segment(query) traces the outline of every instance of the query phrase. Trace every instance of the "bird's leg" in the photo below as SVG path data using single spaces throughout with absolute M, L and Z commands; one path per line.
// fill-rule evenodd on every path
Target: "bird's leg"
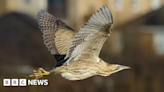
M 37 79 L 42 77 L 46 75 L 49 75 L 51 73 L 47 71 L 46 71 L 42 68 L 37 69 L 39 70 L 33 70 L 34 74 L 33 75 L 29 75 L 29 77 L 33 77 L 37 78 Z

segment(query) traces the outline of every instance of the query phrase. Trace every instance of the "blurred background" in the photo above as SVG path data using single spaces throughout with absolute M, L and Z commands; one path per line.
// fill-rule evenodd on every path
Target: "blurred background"
M 164 6 L 164 0 L 0 0 L 0 83 L 0 92 L 67 92 L 164 92 Z M 104 5 L 108 5 L 113 15 L 114 21 L 114 28 L 112 34 L 108 39 L 104 45 L 101 52 L 100 57 L 107 62 L 115 64 L 116 63 L 129 66 L 132 68 L 129 70 L 125 70 L 107 77 L 96 76 L 80 81 L 70 81 L 66 80 L 59 75 L 52 75 L 44 78 L 49 79 L 49 86 L 38 86 L 16 87 L 3 87 L 2 82 L 2 78 L 25 78 L 26 75 L 32 74 L 32 70 L 37 68 L 42 67 L 48 70 L 52 69 L 55 65 L 55 60 L 46 47 L 43 43 L 41 30 L 40 32 L 36 19 L 37 13 L 42 9 L 47 11 L 53 15 L 57 17 L 66 23 L 75 30 L 78 31 L 81 26 L 87 21 L 96 10 L 97 10 Z

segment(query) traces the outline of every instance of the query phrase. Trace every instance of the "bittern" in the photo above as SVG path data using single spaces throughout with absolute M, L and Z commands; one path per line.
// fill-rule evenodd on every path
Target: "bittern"
M 58 19 L 54 16 L 42 10 L 38 13 L 37 20 L 40 28 L 43 33 L 43 36 L 44 42 L 46 46 L 51 53 L 55 58 L 57 62 L 56 66 L 51 70 L 49 72 L 44 70 L 43 68 L 39 68 L 38 70 L 33 70 L 34 74 L 29 76 L 38 78 L 42 77 L 46 75 L 55 74 L 61 74 L 65 79 L 72 80 L 81 80 L 95 75 L 108 76 L 124 69 L 130 69 L 128 68 L 130 67 L 116 64 L 109 64 L 101 59 L 102 58 L 99 58 L 100 51 L 104 43 L 111 33 L 113 25 L 113 20 L 111 12 L 107 6 L 105 5 L 94 13 L 88 21 L 80 28 L 79 32 L 76 32 L 71 28 L 65 24 L 65 23 Z

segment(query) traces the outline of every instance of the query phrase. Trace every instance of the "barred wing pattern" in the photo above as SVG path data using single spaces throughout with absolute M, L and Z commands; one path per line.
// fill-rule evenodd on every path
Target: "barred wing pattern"
M 75 34 L 74 30 L 67 26 L 66 24 L 59 20 L 54 16 L 42 10 L 38 13 L 37 19 L 38 18 L 37 20 L 40 28 L 43 33 L 43 37 L 44 43 L 48 49 L 51 53 L 51 54 L 55 54 L 66 55 L 69 47 L 70 47 L 72 41 L 75 35 Z
M 93 14 L 91 18 L 81 27 L 79 32 L 77 33 L 76 34 L 73 40 L 66 56 L 65 59 L 68 59 L 66 63 L 64 64 L 68 65 L 72 62 L 77 60 L 94 61 L 94 60 L 97 61 L 98 59 L 99 54 L 102 47 L 105 41 L 110 34 L 110 33 L 112 29 L 113 24 L 113 20 L 112 15 L 108 7 L 106 6 L 104 6 L 101 8 Z

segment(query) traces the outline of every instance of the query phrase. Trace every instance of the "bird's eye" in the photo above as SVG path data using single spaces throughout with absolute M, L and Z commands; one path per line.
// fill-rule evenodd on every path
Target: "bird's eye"
M 116 69 L 117 70 L 121 69 L 120 68 L 119 64 Z

